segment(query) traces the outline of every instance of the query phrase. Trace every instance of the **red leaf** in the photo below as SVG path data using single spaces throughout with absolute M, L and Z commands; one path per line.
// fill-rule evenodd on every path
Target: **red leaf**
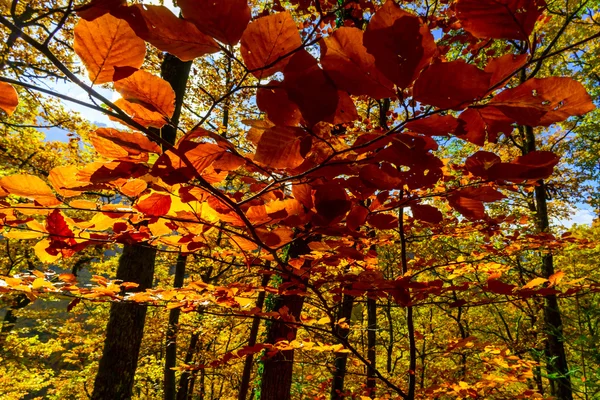
M 409 130 L 422 134 L 430 136 L 448 136 L 449 133 L 454 133 L 459 125 L 459 121 L 454 117 L 450 115 L 443 115 L 435 114 L 428 117 L 408 122 L 405 127 Z
M 280 82 L 273 80 L 266 87 L 262 87 L 258 89 L 256 97 L 257 106 L 267 114 L 268 119 L 276 125 L 291 126 L 296 126 L 302 121 L 302 115 L 297 105 L 289 99 L 287 92 L 281 86 Z
M 487 291 L 494 293 L 505 295 L 509 295 L 514 294 L 514 289 L 517 287 L 514 285 L 507 284 L 497 279 L 490 279 L 487 283 Z
M 527 54 L 521 54 L 517 55 L 513 54 L 506 54 L 506 55 L 496 58 L 491 59 L 485 67 L 485 72 L 491 73 L 492 75 L 490 82 L 490 87 L 494 86 L 510 76 L 522 67 L 527 63 Z
M 368 216 L 369 212 L 367 208 L 361 205 L 355 205 L 351 210 L 346 217 L 346 224 L 349 229 L 354 231 L 364 224 Z
M 289 61 L 293 51 L 302 46 L 302 41 L 298 30 L 294 21 L 288 12 L 283 12 L 259 18 L 251 23 L 244 32 L 241 41 L 241 46 L 240 50 L 246 66 L 253 74 L 256 78 L 261 79 L 283 70 Z
M 491 74 L 461 60 L 447 62 L 430 65 L 426 70 L 422 72 L 415 84 L 413 90 L 414 99 L 422 103 L 445 109 L 451 109 L 460 110 L 473 101 L 480 98 L 486 94 L 489 88 Z
M 394 229 L 398 227 L 398 219 L 395 215 L 380 213 L 375 214 L 370 214 L 367 220 L 370 225 L 378 229 L 383 229 L 381 230 L 390 229 Z
M 364 45 L 369 53 L 374 56 L 377 68 L 390 80 L 401 88 L 406 88 L 415 80 L 419 73 L 431 60 L 436 50 L 434 39 L 426 25 L 422 24 L 419 18 L 403 10 L 392 0 L 388 0 L 375 14 L 371 19 L 364 34 Z
M 339 182 L 332 182 L 318 187 L 315 192 L 314 197 L 314 204 L 318 214 L 320 225 L 326 225 L 334 221 L 343 218 L 350 209 L 351 204 L 347 196 L 346 191 Z
M 184 18 L 195 24 L 200 31 L 226 44 L 233 45 L 237 44 L 246 29 L 251 18 L 251 11 L 246 0 L 178 0 L 177 4 L 180 8 Z
M 448 197 L 448 201 L 451 207 L 470 220 L 479 220 L 484 219 L 487 217 L 482 201 L 460 196 L 460 194 L 454 194 Z
M 53 240 L 65 241 L 73 237 L 73 233 L 66 222 L 63 216 L 59 210 L 55 209 L 48 216 L 46 220 L 46 228 L 48 232 L 51 236 Z
M 507 136 L 511 134 L 513 130 L 512 121 L 502 113 L 492 107 L 485 107 L 481 108 L 470 108 L 462 112 L 458 118 L 459 126 L 455 132 L 457 136 L 461 138 L 477 145 L 482 146 L 487 142 L 496 143 L 499 135 L 503 134 Z
M 443 216 L 441 212 L 437 208 L 430 205 L 422 204 L 411 204 L 410 207 L 414 218 L 418 220 L 434 224 L 440 224 L 443 220 Z
M 571 116 L 582 115 L 595 109 L 590 96 L 579 82 L 567 77 L 548 77 L 550 78 L 531 79 L 513 89 L 505 90 L 493 98 L 490 104 L 498 108 L 508 117 L 522 125 L 535 126 L 547 126 L 565 120 Z
M 535 24 L 538 18 L 542 13 L 546 5 L 545 0 L 459 0 L 456 4 L 456 8 L 457 16 L 461 22 L 464 29 L 476 37 L 481 38 L 509 39 L 526 40 L 532 32 Z
M 321 121 L 332 120 L 337 110 L 339 98 L 338 91 L 319 66 L 317 60 L 305 50 L 301 50 L 294 55 L 286 67 L 284 73 L 284 80 L 283 85 L 287 92 L 290 100 L 297 104 L 304 118 L 309 125 L 312 126 Z
M 379 166 L 373 164 L 369 164 L 361 168 L 359 174 L 360 179 L 367 185 L 381 190 L 388 190 L 401 188 L 402 180 L 398 171 L 390 163 L 383 163 Z
M 166 215 L 169 211 L 171 204 L 171 197 L 172 196 L 158 193 L 152 193 L 152 194 L 142 199 L 139 200 L 135 206 L 136 209 L 143 213 L 147 216 L 161 216 Z
M 367 95 L 376 99 L 394 96 L 393 85 L 375 66 L 375 59 L 366 49 L 363 45 L 363 31 L 357 28 L 341 27 L 321 42 L 321 64 L 328 75 L 334 82 L 337 88 L 353 95 Z

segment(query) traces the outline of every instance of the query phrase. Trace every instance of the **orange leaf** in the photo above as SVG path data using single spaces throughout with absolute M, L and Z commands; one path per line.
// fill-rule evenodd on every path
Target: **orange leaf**
M 565 275 L 565 273 L 561 271 L 560 271 L 558 272 L 557 272 L 548 277 L 548 280 L 550 284 L 549 286 L 551 287 L 556 285 L 559 284 L 564 277 Z
M 272 168 L 296 168 L 304 162 L 303 154 L 307 153 L 302 151 L 303 143 L 307 141 L 310 145 L 310 137 L 306 136 L 303 130 L 299 128 L 285 127 L 276 126 L 265 131 L 262 135 L 258 143 L 254 161 L 265 165 Z
M 174 55 L 183 61 L 188 61 L 207 54 L 219 51 L 218 44 L 210 37 L 204 34 L 192 23 L 177 17 L 165 6 L 135 4 L 131 6 L 119 9 L 117 16 L 127 21 L 138 36 L 159 49 Z
M 126 182 L 124 185 L 119 188 L 120 192 L 129 197 L 135 197 L 144 191 L 147 187 L 147 183 L 140 179 L 134 179 Z
M 251 11 L 246 0 L 178 0 L 177 4 L 180 8 L 185 19 L 194 23 L 199 30 L 208 35 L 226 44 L 233 45 L 237 44 L 246 28 L 251 18 Z
M 80 195 L 82 191 L 69 190 L 69 189 L 85 185 L 85 183 L 79 182 L 78 177 L 77 179 L 78 170 L 75 166 L 71 165 L 69 166 L 61 166 L 53 168 L 50 172 L 48 179 L 55 190 L 63 197 L 72 197 Z
M 89 79 L 95 84 L 105 83 L 113 81 L 115 66 L 139 68 L 144 60 L 146 49 L 144 41 L 138 37 L 126 22 L 107 13 L 92 21 L 80 20 L 74 30 L 74 50 L 88 70 Z
M 166 215 L 169 211 L 171 204 L 171 196 L 167 194 L 153 193 L 140 199 L 136 204 L 135 208 L 148 216 L 161 216 Z
M 136 122 L 145 127 L 161 128 L 168 122 L 160 112 L 150 110 L 143 105 L 137 104 L 121 98 L 114 102 L 115 105 L 128 115 Z M 121 119 L 109 116 L 110 119 L 115 121 L 122 122 Z
M 170 84 L 161 78 L 142 70 L 138 70 L 126 78 L 115 81 L 115 88 L 123 97 L 126 100 L 137 105 L 141 105 L 151 111 L 159 112 L 162 115 L 170 118 L 173 114 L 175 107 L 175 94 Z
M 89 135 L 92 143 L 98 152 L 102 155 L 109 158 L 117 158 L 131 156 L 138 156 L 145 153 L 162 153 L 161 148 L 142 134 L 137 132 L 126 132 L 108 128 L 101 128 Z
M 18 95 L 16 91 L 12 85 L 8 83 L 4 82 L 0 82 L 0 108 L 10 116 L 15 110 L 18 104 Z
M 43 206 L 55 206 L 61 203 L 55 196 L 51 189 L 43 180 L 36 176 L 25 174 L 19 174 L 5 177 L 0 180 L 0 186 L 11 194 L 35 200 Z
M 292 52 L 303 45 L 298 29 L 289 12 L 283 12 L 259 18 L 250 24 L 243 34 L 241 41 L 241 54 L 248 69 L 259 79 L 270 76 L 276 72 L 282 71 L 289 61 Z

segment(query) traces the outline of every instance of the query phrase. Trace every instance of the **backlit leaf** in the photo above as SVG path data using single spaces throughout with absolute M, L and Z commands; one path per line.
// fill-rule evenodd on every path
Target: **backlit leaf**
M 47 184 L 37 176 L 25 174 L 20 174 L 9 176 L 0 179 L 0 186 L 9 193 L 14 195 L 28 198 L 36 201 L 44 206 L 53 206 L 61 204 Z
M 294 21 L 289 13 L 283 12 L 259 18 L 251 23 L 245 31 L 241 39 L 241 46 L 240 50 L 245 63 L 248 69 L 253 71 L 253 75 L 259 79 L 269 76 L 276 72 L 283 70 L 289 61 L 293 51 L 301 47 L 302 41 L 298 30 Z
M 162 115 L 170 118 L 173 114 L 175 107 L 175 94 L 170 84 L 161 78 L 142 70 L 138 70 L 128 77 L 115 82 L 115 88 L 122 96 L 126 100 L 132 103 L 143 106 L 151 111 L 156 111 Z
M 17 106 L 19 101 L 17 92 L 11 84 L 4 82 L 0 82 L 0 107 L 6 114 L 11 115 L 15 110 Z
M 183 61 L 188 61 L 220 50 L 217 43 L 210 37 L 201 32 L 193 23 L 179 18 L 164 6 L 135 4 L 118 10 L 117 17 L 125 19 L 138 36 L 159 49 L 174 55 Z
M 115 71 L 114 66 L 139 68 L 144 60 L 146 49 L 144 41 L 140 39 L 125 21 L 108 14 L 103 15 L 91 21 L 80 20 L 76 26 L 74 32 L 75 37 L 74 44 L 74 50 L 87 68 L 89 79 L 96 84 L 112 82 Z
M 390 80 L 401 88 L 406 88 L 416 79 L 419 73 L 431 60 L 436 50 L 434 39 L 426 25 L 422 24 L 419 18 L 403 10 L 392 0 L 388 0 L 375 14 L 371 19 L 364 34 L 364 45 L 369 53 L 374 56 L 377 68 Z
M 462 24 L 463 28 L 474 36 L 480 38 L 511 39 L 526 40 L 531 33 L 538 18 L 541 14 L 546 5 L 545 0 L 459 0 L 456 4 L 456 9 L 457 15 Z
M 185 19 L 190 21 L 195 24 L 200 31 L 226 44 L 233 45 L 237 44 L 246 29 L 251 18 L 251 11 L 246 0 L 178 0 L 177 4 L 180 8 Z

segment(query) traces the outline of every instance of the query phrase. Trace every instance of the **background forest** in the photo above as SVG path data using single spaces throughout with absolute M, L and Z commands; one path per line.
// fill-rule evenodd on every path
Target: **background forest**
M 140 1 L 0 0 L 0 399 L 393 399 L 600 399 L 600 222 L 573 224 L 574 213 L 596 215 L 600 207 L 600 115 L 596 107 L 600 85 L 600 3 L 595 0 L 219 0 Z

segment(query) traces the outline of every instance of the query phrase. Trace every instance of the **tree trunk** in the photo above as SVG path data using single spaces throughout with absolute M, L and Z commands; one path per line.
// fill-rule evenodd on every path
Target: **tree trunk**
M 332 385 L 331 398 L 333 400 L 340 400 L 344 398 L 344 384 L 348 354 L 346 353 L 336 354 L 335 364 L 335 368 Z M 345 322 L 349 324 L 351 319 L 354 300 L 355 297 L 344 293 L 342 303 L 337 316 L 338 321 L 343 318 L 345 318 Z M 349 328 L 342 328 L 339 324 L 334 327 L 336 336 L 347 338 L 349 332 Z
M 176 367 L 177 343 L 177 335 L 180 312 L 180 308 L 175 308 L 170 311 L 166 337 L 166 350 L 165 359 L 164 382 L 164 400 L 176 400 L 176 377 L 175 372 L 172 368 Z M 176 263 L 174 282 L 174 288 L 180 288 L 183 286 L 187 256 L 179 253 Z
M 367 368 L 366 380 L 366 387 L 368 391 L 368 395 L 372 398 L 375 398 L 376 378 L 375 369 L 376 371 L 376 342 L 377 320 L 377 307 L 376 300 L 368 297 L 367 302 L 367 357 L 370 368 Z
M 264 361 L 264 368 L 261 383 L 261 400 L 290 400 L 291 396 L 292 374 L 293 370 L 294 350 L 280 351 L 274 356 Z M 269 327 L 267 335 L 267 343 L 273 344 L 281 340 L 292 340 L 296 338 L 297 327 L 293 325 L 289 325 L 280 320 L 274 320 Z M 305 297 L 296 295 L 289 295 L 285 296 L 277 296 L 273 310 L 277 311 L 284 307 L 287 307 L 289 315 L 299 320 Z M 291 258 L 296 258 L 304 254 L 311 253 L 306 240 L 296 240 L 290 247 L 289 254 Z M 282 284 L 296 282 L 301 289 L 305 283 L 304 279 L 292 277 L 293 272 L 290 268 L 289 275 L 284 276 Z
M 551 379 L 555 382 L 552 394 L 559 400 L 573 400 L 572 388 L 564 344 L 564 338 L 562 324 L 562 319 L 557 296 L 553 294 L 545 296 L 544 311 L 544 322 L 547 344 L 546 348 L 547 368 L 549 376 L 557 376 Z M 546 187 L 544 180 L 539 180 L 535 190 L 536 215 L 538 228 L 540 232 L 549 232 L 549 219 L 547 205 Z M 554 272 L 553 257 L 550 252 L 542 256 L 542 274 L 545 279 L 549 278 Z M 525 127 L 526 141 L 527 146 L 524 150 L 525 155 L 536 150 L 536 143 L 534 133 L 532 127 Z
M 238 394 L 238 400 L 246 400 L 250 384 L 252 368 L 254 358 L 252 354 L 246 355 L 239 393 Z M 254 317 L 251 328 L 247 345 L 250 346 L 255 346 L 260 324 L 260 318 Z M 265 298 L 265 291 L 261 291 L 258 295 L 256 303 L 256 308 L 262 310 Z M 262 287 L 264 287 L 268 284 L 270 277 L 269 275 L 265 275 L 261 283 Z
M 97 400 L 118 400 L 131 398 L 136 367 L 143 334 L 147 306 L 128 303 L 113 303 L 111 306 L 103 353 L 96 379 L 92 399 Z M 156 248 L 135 245 L 124 245 L 123 253 L 119 260 L 116 278 L 129 282 L 139 283 L 137 290 L 144 290 L 152 286 L 156 253 Z M 162 128 L 159 132 L 165 140 L 172 144 L 175 143 L 178 122 L 188 77 L 191 66 L 190 62 L 183 62 L 173 56 L 166 54 L 161 68 L 162 76 L 175 90 L 176 100 L 175 110 L 170 124 Z
M 179 382 L 178 387 L 177 395 L 176 400 L 188 400 L 188 391 L 190 386 L 191 376 L 191 372 L 187 370 L 182 372 Z M 192 362 L 194 354 L 195 354 L 199 339 L 199 333 L 195 332 L 191 335 L 187 352 L 184 361 L 185 364 L 188 365 Z
M 92 399 L 97 400 L 113 399 L 118 400 L 131 399 L 134 379 L 143 332 L 147 307 L 129 303 L 113 303 L 111 307 L 103 353 L 96 379 Z M 138 290 L 142 291 L 152 286 L 156 248 L 126 245 L 120 258 L 116 278 L 128 282 L 135 282 L 139 284 Z

